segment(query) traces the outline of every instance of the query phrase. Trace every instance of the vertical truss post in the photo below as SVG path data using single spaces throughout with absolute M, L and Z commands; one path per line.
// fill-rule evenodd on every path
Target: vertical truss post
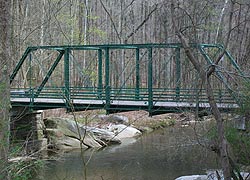
M 101 98 L 102 96 L 103 85 L 102 84 L 102 51 L 100 48 L 98 51 L 98 98 Z
M 31 89 L 30 90 L 30 98 L 29 111 L 32 112 L 33 111 L 34 103 L 34 97 L 35 99 L 34 94 L 34 88 L 33 88 Z
M 70 68 L 69 57 L 70 49 L 66 48 L 64 54 L 64 86 L 65 84 L 64 92 L 65 99 L 66 101 L 66 105 L 68 109 L 70 106 L 69 107 L 70 103 L 69 105 L 70 99 Z
M 136 86 L 135 97 L 138 101 L 139 97 L 140 91 L 139 89 L 140 87 L 140 66 L 139 62 L 140 58 L 140 53 L 139 55 L 140 51 L 138 47 L 136 50 Z
M 109 66 L 110 62 L 109 55 L 109 49 L 107 46 L 105 49 L 105 94 L 106 104 L 105 108 L 108 115 L 109 114 L 110 104 L 110 86 L 109 82 L 110 84 L 109 80 L 110 76 L 109 75 Z
M 180 49 L 179 47 L 175 49 L 175 53 L 176 69 L 176 83 L 175 81 L 176 85 L 176 100 L 179 101 L 180 95 L 180 89 L 181 81 L 180 83 L 181 77 L 181 70 L 180 55 Z
M 33 104 L 34 100 L 34 91 L 32 87 L 32 83 L 31 78 L 32 80 L 32 70 L 31 66 L 32 60 L 32 55 L 30 52 L 29 57 L 29 74 L 28 72 L 29 80 L 29 87 L 30 101 L 29 110 L 32 111 L 33 106 L 34 102 Z
M 148 48 L 148 108 L 149 116 L 152 116 L 153 104 L 153 68 L 152 53 L 152 47 L 150 48 Z
M 31 82 L 32 76 L 32 69 L 31 65 L 32 61 L 32 54 L 29 54 L 29 72 L 28 70 L 29 74 L 28 72 L 29 80 L 29 89 L 31 92 L 32 84 L 32 80 Z

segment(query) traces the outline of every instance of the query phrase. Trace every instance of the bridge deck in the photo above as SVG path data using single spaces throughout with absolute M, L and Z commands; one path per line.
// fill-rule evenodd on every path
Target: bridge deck
M 148 110 L 148 101 L 129 100 L 111 100 L 108 109 L 107 106 L 106 100 L 91 100 L 71 99 L 70 104 L 68 110 L 74 111 L 83 110 L 94 109 L 98 109 L 102 108 L 108 110 L 106 111 L 114 112 L 134 110 Z M 28 98 L 11 98 L 11 103 L 15 106 L 31 106 L 32 109 L 43 109 L 62 108 L 67 107 L 65 99 L 37 98 L 32 99 Z M 173 112 L 182 111 L 185 109 L 193 109 L 197 108 L 197 103 L 181 102 L 173 102 L 165 101 L 167 102 L 161 101 L 162 102 L 153 101 L 152 112 L 164 113 L 165 112 Z M 225 111 L 229 111 L 234 110 L 239 107 L 237 104 L 223 103 L 217 103 L 219 109 Z M 199 109 L 209 109 L 210 107 L 209 103 L 198 103 Z

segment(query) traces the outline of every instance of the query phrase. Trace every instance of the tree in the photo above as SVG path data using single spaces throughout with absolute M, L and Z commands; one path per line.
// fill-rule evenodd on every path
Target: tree
M 211 109 L 213 116 L 215 117 L 218 137 L 218 142 L 215 143 L 212 150 L 216 152 L 218 155 L 220 159 L 221 166 L 223 171 L 224 179 L 229 180 L 233 177 L 234 177 L 233 171 L 233 167 L 230 156 L 229 157 L 228 143 L 225 137 L 225 133 L 223 121 L 221 114 L 216 103 L 215 97 L 213 92 L 213 88 L 211 84 L 211 77 L 215 72 L 215 67 L 221 60 L 225 52 L 230 36 L 232 21 L 233 12 L 234 8 L 234 3 L 232 3 L 231 8 L 229 24 L 229 30 L 225 44 L 225 48 L 223 51 L 214 62 L 214 64 L 207 68 L 204 67 L 195 56 L 189 44 L 187 39 L 178 28 L 177 26 L 175 12 L 175 5 L 173 0 L 171 2 L 171 8 L 172 20 L 173 24 L 176 34 L 184 48 L 186 54 L 189 60 L 198 73 L 204 87 L 206 91 L 207 96 Z
M 8 179 L 7 172 L 5 166 L 7 162 L 8 154 L 8 137 L 9 127 L 8 129 L 9 123 L 9 109 L 10 105 L 9 94 L 10 90 L 9 85 L 9 71 L 8 73 L 10 61 L 9 52 L 9 35 L 10 29 L 9 25 L 10 21 L 10 5 L 11 1 L 1 0 L 0 1 L 0 55 L 0 159 L 1 157 L 0 165 L 1 173 L 0 178 L 7 179 Z

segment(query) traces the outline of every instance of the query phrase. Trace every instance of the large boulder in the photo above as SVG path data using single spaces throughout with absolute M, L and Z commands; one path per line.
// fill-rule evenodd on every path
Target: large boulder
M 137 129 L 130 126 L 127 126 L 123 124 L 117 124 L 119 125 L 113 124 L 111 124 L 106 128 L 110 131 L 116 134 L 116 137 L 120 139 L 135 137 L 140 136 L 142 133 Z
M 95 139 L 96 140 L 100 143 L 104 145 L 119 144 L 121 143 L 120 139 L 112 132 L 111 132 L 108 130 L 103 129 L 94 127 L 89 127 L 88 126 L 87 131 L 94 135 Z
M 47 138 L 49 143 L 49 147 L 56 149 L 62 149 L 64 150 L 80 148 L 82 144 L 83 149 L 84 148 L 99 148 L 108 144 L 120 143 L 120 141 L 117 137 L 116 138 L 114 133 L 102 129 L 85 126 L 72 120 L 67 119 L 63 118 L 48 118 L 45 122 Z
M 48 140 L 48 147 L 49 149 L 64 150 L 79 149 L 80 147 L 80 141 L 78 139 L 70 137 L 64 134 L 61 130 L 57 129 L 46 129 L 46 132 Z M 89 148 L 87 146 L 83 145 L 83 148 L 85 149 Z

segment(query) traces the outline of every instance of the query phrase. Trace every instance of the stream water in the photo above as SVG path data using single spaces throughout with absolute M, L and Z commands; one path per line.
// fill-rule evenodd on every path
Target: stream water
M 144 135 L 141 138 L 125 140 L 121 145 L 111 146 L 99 151 L 93 150 L 84 151 L 83 157 L 79 151 L 74 151 L 63 154 L 58 161 L 48 161 L 45 166 L 41 171 L 38 179 L 51 180 L 172 180 L 182 175 L 205 174 L 206 170 L 217 168 L 217 160 L 215 155 L 207 150 L 198 145 L 192 128 L 174 128 L 170 128 L 158 130 L 152 133 Z

